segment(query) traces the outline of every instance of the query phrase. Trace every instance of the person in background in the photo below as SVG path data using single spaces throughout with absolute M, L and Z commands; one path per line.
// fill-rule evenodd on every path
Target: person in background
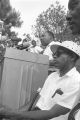
M 69 15 L 68 13 L 67 20 L 68 22 L 73 35 L 78 35 L 79 37 L 80 33 L 80 0 L 69 0 L 68 6 L 69 10 Z M 74 106 L 69 115 L 68 120 L 80 120 L 80 91 L 79 89 L 79 94 L 77 100 L 74 105 Z M 76 63 L 77 68 L 80 73 L 80 58 Z
M 39 46 L 37 44 L 35 40 L 33 40 L 31 41 L 31 45 L 28 50 L 28 51 L 34 53 L 38 53 L 38 54 L 42 52 L 43 49 Z
M 44 55 L 48 55 L 49 56 L 49 60 L 53 59 L 52 54 L 52 50 L 51 52 L 50 47 L 53 43 L 54 45 L 54 38 L 55 40 L 54 35 L 51 31 L 46 31 L 41 35 L 40 42 L 41 40 L 41 44 L 43 48 L 43 53 Z
M 55 38 L 53 32 L 49 31 L 45 31 L 41 36 L 41 39 L 40 39 L 43 50 L 42 53 L 43 55 L 47 55 L 49 58 L 49 65 L 48 74 L 50 74 L 58 69 L 56 69 L 56 68 L 52 66 L 52 64 L 53 58 L 51 48 L 50 50 L 51 45 L 56 44 L 54 43 L 59 44 L 59 42 L 55 42 Z
M 64 42 L 63 42 L 59 45 L 55 44 L 51 46 L 51 50 L 53 54 L 54 59 L 53 60 L 54 66 L 60 70 L 55 72 L 54 72 L 50 74 L 46 80 L 40 93 L 40 97 L 35 106 L 35 108 L 39 108 L 38 109 L 37 111 L 16 111 L 6 110 L 4 107 L 1 111 L 0 109 L 0 115 L 2 115 L 6 118 L 13 117 L 17 119 L 24 119 L 41 120 L 47 119 L 60 120 L 67 120 L 68 114 L 69 112 L 72 108 L 77 97 L 79 89 L 80 81 L 80 73 L 76 70 L 75 65 L 76 61 L 79 59 L 80 53 L 80 46 L 79 46 L 75 43 L 71 41 L 66 41 Z M 54 49 L 56 49 L 55 53 L 54 50 Z
M 22 44 L 17 45 L 17 49 L 22 50 L 28 51 L 28 49 L 30 46 L 30 42 L 28 42 L 23 40 Z

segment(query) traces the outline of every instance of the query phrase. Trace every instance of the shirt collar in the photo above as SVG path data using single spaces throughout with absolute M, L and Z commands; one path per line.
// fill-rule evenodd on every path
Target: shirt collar
M 54 41 L 50 42 L 48 46 L 50 46 L 54 44 Z
M 76 71 L 76 67 L 73 67 L 70 71 L 65 74 L 66 75 L 70 76 L 74 75 L 74 74 L 77 70 Z

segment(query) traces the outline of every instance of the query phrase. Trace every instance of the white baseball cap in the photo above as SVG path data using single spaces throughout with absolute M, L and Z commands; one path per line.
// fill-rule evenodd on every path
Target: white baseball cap
M 53 42 L 53 44 L 51 44 L 50 48 L 53 53 L 55 53 L 55 52 L 60 45 L 61 47 L 61 43 L 59 42 Z
M 61 46 L 70 50 L 77 54 L 79 57 L 80 55 L 80 44 L 79 46 L 76 42 L 70 41 L 65 41 L 61 43 L 58 44 L 60 45 L 56 44 L 52 45 L 51 48 L 51 49 L 53 53 L 55 48 L 56 49 L 60 46 Z

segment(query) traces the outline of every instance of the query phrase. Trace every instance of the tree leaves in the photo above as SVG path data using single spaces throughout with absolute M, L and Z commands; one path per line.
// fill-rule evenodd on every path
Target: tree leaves
M 64 31 L 66 24 L 66 15 L 65 8 L 63 6 L 62 7 L 58 1 L 54 4 L 56 5 L 51 4 L 49 8 L 45 11 L 44 11 L 37 17 L 36 21 L 36 25 L 34 26 L 35 30 L 35 34 L 36 36 L 40 36 L 40 33 L 41 35 L 43 31 L 48 30 L 52 31 L 55 35 L 58 34 L 62 33 Z

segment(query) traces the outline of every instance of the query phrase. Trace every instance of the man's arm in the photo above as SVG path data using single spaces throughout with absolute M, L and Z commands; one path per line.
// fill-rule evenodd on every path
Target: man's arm
M 37 119 L 49 119 L 57 117 L 61 115 L 63 115 L 69 112 L 70 110 L 70 109 L 63 107 L 57 104 L 50 110 L 46 110 L 32 111 L 24 113 L 23 112 L 21 116 L 25 117 L 23 118 Z
M 70 110 L 70 109 L 63 107 L 57 104 L 50 110 L 41 110 L 35 111 L 31 111 L 27 112 L 29 111 L 21 112 L 16 112 L 6 111 L 6 118 L 7 116 L 10 117 L 14 117 L 20 119 L 18 118 L 29 119 L 36 119 L 34 120 L 41 119 L 49 119 L 57 117 L 61 115 L 63 115 L 69 112 Z

